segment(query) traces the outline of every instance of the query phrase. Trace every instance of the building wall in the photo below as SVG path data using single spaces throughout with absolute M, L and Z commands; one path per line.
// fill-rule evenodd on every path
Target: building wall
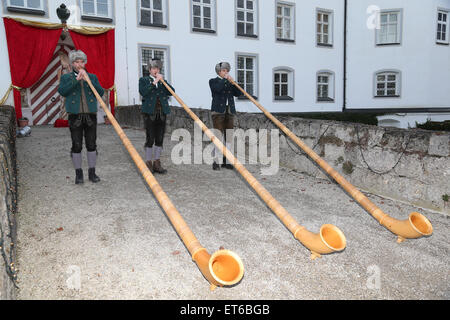
M 190 27 L 190 1 L 169 1 L 169 25 L 166 31 L 158 28 L 138 26 L 136 1 L 129 2 L 126 9 L 127 37 L 128 50 L 126 54 L 117 52 L 120 57 L 128 56 L 128 86 L 125 79 L 117 79 L 119 90 L 119 104 L 134 104 L 139 102 L 138 85 L 139 72 L 138 45 L 143 44 L 150 46 L 167 46 L 169 50 L 171 72 L 167 77 L 171 81 L 180 97 L 190 106 L 210 108 L 211 98 L 208 80 L 216 76 L 214 68 L 218 62 L 229 61 L 232 67 L 231 75 L 236 79 L 236 53 L 256 54 L 258 58 L 258 85 L 257 95 L 261 103 L 272 111 L 288 111 L 292 112 L 313 111 L 337 111 L 341 109 L 342 101 L 342 81 L 336 81 L 336 103 L 315 103 L 315 79 L 317 70 L 326 69 L 334 71 L 338 80 L 342 78 L 342 56 L 343 4 L 335 1 L 323 0 L 313 3 L 301 4 L 297 1 L 295 10 L 296 22 L 296 35 L 295 44 L 275 42 L 275 1 L 259 1 L 259 39 L 243 39 L 235 36 L 234 15 L 235 5 L 234 1 L 217 1 L 217 34 L 193 33 Z M 335 14 L 335 28 L 334 49 L 317 48 L 315 44 L 314 21 L 316 6 L 333 10 Z M 295 101 L 273 102 L 272 69 L 281 66 L 286 66 L 295 70 Z M 250 102 L 239 101 L 236 108 L 240 111 L 255 112 L 259 110 Z M 124 30 L 119 26 L 124 21 L 118 21 L 117 30 Z M 119 31 L 117 37 L 126 37 Z M 128 90 L 127 98 L 123 94 Z
M 283 43 L 275 41 L 275 2 L 258 0 L 258 39 L 235 37 L 235 1 L 217 1 L 217 34 L 196 33 L 191 31 L 190 10 L 190 1 L 168 1 L 168 29 L 140 26 L 138 22 L 138 8 L 137 1 L 115 1 L 114 10 L 114 23 L 116 30 L 116 83 L 118 90 L 119 105 L 139 103 L 138 82 L 140 75 L 139 46 L 162 46 L 168 49 L 170 68 L 167 78 L 174 86 L 182 99 L 189 105 L 209 109 L 211 100 L 208 80 L 216 76 L 214 69 L 215 64 L 222 61 L 229 61 L 232 67 L 231 75 L 236 79 L 236 53 L 256 54 L 258 63 L 257 76 L 258 88 L 256 94 L 263 105 L 273 112 L 340 111 L 342 103 L 342 80 L 343 22 L 343 3 L 329 0 L 322 0 L 315 3 L 295 3 L 295 43 Z M 316 7 L 332 10 L 334 14 L 334 48 L 318 48 L 315 44 L 315 13 Z M 280 66 L 288 67 L 294 70 L 295 78 L 294 101 L 274 101 L 273 92 L 273 69 Z M 335 74 L 335 103 L 316 103 L 316 73 L 320 70 L 332 70 Z M 56 13 L 57 4 L 49 2 L 47 16 L 37 16 L 7 12 L 3 1 L 2 16 L 10 16 L 46 22 L 59 22 Z M 260 111 L 249 101 L 239 101 L 236 108 L 240 111 L 256 112 Z M 108 23 L 81 21 L 79 12 L 72 15 L 68 23 L 81 23 L 85 25 L 112 25 Z M 9 72 L 7 77 L 0 80 L 0 91 L 5 92 L 10 83 Z M 6 46 L 2 46 L 0 59 L 9 68 Z M 64 1 L 73 12 L 79 0 Z M 6 44 L 3 23 L 0 32 L 0 42 Z M 12 95 L 8 101 L 12 104 Z
M 348 73 L 347 108 L 365 109 L 378 108 L 433 108 L 450 106 L 450 92 L 448 85 L 450 81 L 450 46 L 436 44 L 437 12 L 438 7 L 450 8 L 450 0 L 429 0 L 425 6 L 422 0 L 376 0 L 350 0 L 349 4 L 348 49 Z M 381 10 L 402 8 L 403 13 L 401 45 L 375 46 L 375 30 L 370 30 L 366 24 L 370 15 L 367 12 L 367 8 L 375 3 Z M 401 71 L 401 96 L 397 98 L 374 98 L 374 72 L 384 69 L 395 69 Z
M 105 26 L 116 26 L 116 83 L 118 90 L 119 105 L 139 104 L 138 81 L 140 74 L 140 46 L 165 47 L 168 51 L 169 72 L 166 77 L 179 95 L 189 106 L 209 109 L 211 100 L 208 80 L 216 76 L 214 69 L 215 64 L 222 61 L 230 61 L 232 68 L 231 75 L 236 79 L 236 53 L 256 54 L 258 62 L 257 75 L 258 88 L 256 94 L 261 104 L 272 112 L 300 112 L 341 111 L 343 107 L 344 15 L 344 1 L 329 0 L 305 1 L 285 1 L 295 5 L 295 43 L 278 42 L 275 38 L 275 1 L 258 0 L 258 39 L 237 37 L 235 24 L 235 1 L 218 1 L 216 10 L 217 26 L 215 34 L 191 32 L 190 0 L 176 1 L 166 0 L 168 11 L 167 29 L 139 26 L 138 1 L 114 0 L 113 23 L 95 22 L 80 19 L 79 0 L 64 1 L 72 12 L 69 24 Z M 450 71 L 449 46 L 437 45 L 435 40 L 437 8 L 450 8 L 450 0 L 428 0 L 426 5 L 420 0 L 348 0 L 347 104 L 347 109 L 400 108 L 424 108 L 449 107 L 450 102 Z M 382 9 L 401 8 L 403 12 L 401 45 L 379 47 L 375 45 L 375 31 L 367 29 L 368 9 L 373 3 Z M 401 98 L 373 98 L 374 72 L 383 69 L 401 70 Z M 273 101 L 273 69 L 280 66 L 294 70 L 294 101 Z M 315 37 L 317 7 L 333 11 L 333 48 L 317 47 Z M 316 75 L 319 70 L 329 70 L 334 72 L 334 102 L 316 102 Z M 5 8 L 5 0 L 1 0 L 2 15 L 47 22 L 59 22 L 55 11 L 59 3 L 46 0 L 47 12 L 46 16 L 39 16 L 8 12 Z M 11 82 L 4 26 L 0 22 L 0 62 L 4 66 L 5 74 L 0 80 L 0 96 L 6 91 Z M 251 102 L 238 100 L 237 110 L 243 112 L 259 112 Z M 6 103 L 13 104 L 12 94 Z
M 9 87 L 11 83 L 10 69 L 8 51 L 6 39 L 5 29 L 3 21 L 1 21 L 0 26 L 0 65 L 2 66 L 3 74 L 0 78 L 0 98 L 2 98 L 6 91 Z M 5 104 L 8 105 L 14 105 L 13 100 L 13 95 L 11 94 L 9 98 Z M 5 16 L 5 10 L 3 5 L 1 9 L 2 11 L 2 17 Z

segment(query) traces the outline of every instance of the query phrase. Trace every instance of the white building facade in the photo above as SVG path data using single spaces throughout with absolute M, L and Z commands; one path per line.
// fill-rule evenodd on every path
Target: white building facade
M 353 0 L 348 3 L 347 56 L 346 110 L 355 110 L 395 113 L 379 117 L 379 124 L 400 127 L 415 127 L 415 122 L 423 123 L 428 119 L 435 121 L 450 120 L 450 55 L 449 38 L 450 0 L 376 0 Z
M 145 72 L 146 63 L 151 56 L 164 59 L 164 76 L 175 88 L 177 93 L 189 107 L 210 109 L 211 97 L 208 80 L 216 76 L 214 68 L 218 62 L 229 61 L 232 67 L 231 75 L 270 112 L 326 112 L 357 111 L 396 112 L 381 119 L 381 123 L 402 127 L 413 126 L 409 119 L 425 119 L 443 120 L 450 119 L 450 53 L 449 38 L 450 0 L 317 0 L 313 1 L 243 0 L 73 0 L 61 1 L 39 0 L 1 0 L 2 17 L 17 17 L 28 20 L 59 23 L 56 10 L 63 2 L 71 11 L 70 24 L 115 27 L 116 84 L 118 95 L 118 105 L 141 104 L 138 88 L 138 80 Z M 6 91 L 11 83 L 4 25 L 0 23 L 0 61 L 4 71 L 0 84 L 0 96 Z M 253 104 L 245 99 L 237 99 L 236 110 L 244 112 L 260 112 Z M 12 94 L 6 103 L 13 104 Z

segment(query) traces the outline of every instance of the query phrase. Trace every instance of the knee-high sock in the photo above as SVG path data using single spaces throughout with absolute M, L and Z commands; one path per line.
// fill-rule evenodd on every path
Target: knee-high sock
M 95 168 L 96 166 L 97 152 L 95 151 L 91 152 L 87 152 L 88 167 L 91 168 Z
M 82 163 L 82 154 L 80 153 L 72 153 L 72 161 L 75 169 L 81 169 Z
M 155 145 L 154 147 L 155 151 L 154 155 L 153 160 L 159 160 L 161 155 L 162 149 L 163 148 Z
M 146 161 L 150 161 L 152 160 L 153 152 L 153 148 L 150 148 L 146 147 L 145 149 L 146 157 Z

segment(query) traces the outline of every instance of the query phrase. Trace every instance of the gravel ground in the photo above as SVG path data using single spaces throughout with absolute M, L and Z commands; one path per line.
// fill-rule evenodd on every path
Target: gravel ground
M 32 127 L 32 136 L 18 139 L 19 188 L 18 241 L 19 299 L 311 299 L 450 299 L 449 259 L 450 219 L 446 216 L 373 195 L 367 196 L 392 217 L 405 219 L 412 210 L 425 214 L 433 224 L 434 232 L 431 237 L 396 243 L 396 236 L 383 227 L 331 180 L 320 180 L 283 168 L 274 176 L 261 176 L 259 165 L 246 165 L 248 169 L 289 212 L 302 225 L 316 233 L 322 224 L 331 223 L 339 227 L 346 235 L 347 247 L 343 252 L 327 255 L 312 261 L 309 252 L 287 229 L 235 170 L 212 171 L 210 165 L 174 165 L 170 160 L 170 153 L 174 144 L 167 135 L 162 161 L 169 174 L 155 176 L 202 245 L 212 254 L 222 246 L 240 255 L 245 267 L 244 279 L 235 286 L 209 290 L 209 285 L 200 272 L 111 126 L 98 125 L 98 156 L 97 173 L 102 180 L 97 185 L 87 181 L 87 161 L 84 153 L 85 185 L 74 185 L 74 171 L 69 157 L 70 137 L 68 128 Z M 125 129 L 127 135 L 142 156 L 145 134 L 143 130 Z

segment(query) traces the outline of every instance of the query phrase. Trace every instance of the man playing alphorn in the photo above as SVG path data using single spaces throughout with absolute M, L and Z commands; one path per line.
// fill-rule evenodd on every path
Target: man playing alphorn
M 240 96 L 241 92 L 227 80 L 234 80 L 229 74 L 231 68 L 229 62 L 221 62 L 216 65 L 215 70 L 218 76 L 215 78 L 209 80 L 209 84 L 212 96 L 211 111 L 213 126 L 213 128 L 220 131 L 226 142 L 226 147 L 231 151 L 231 141 L 232 137 L 230 133 L 234 128 L 234 119 L 236 114 L 234 96 Z M 213 165 L 213 170 L 220 170 L 219 159 L 220 151 L 215 147 L 215 155 Z M 223 160 L 222 167 L 229 169 L 233 169 L 232 165 L 226 162 L 225 156 L 223 156 Z M 230 136 L 227 138 L 227 131 Z
M 87 61 L 87 55 L 83 52 L 79 50 L 69 52 L 69 58 L 73 71 L 69 73 L 62 75 L 58 90 L 61 96 L 65 97 L 65 109 L 69 116 L 68 118 L 72 142 L 71 155 L 73 164 L 76 172 L 75 183 L 80 184 L 84 182 L 82 166 L 82 152 L 83 135 L 85 138 L 85 143 L 87 151 L 88 171 L 89 180 L 95 183 L 101 181 L 95 172 L 97 153 L 96 139 L 97 137 L 97 101 L 86 80 L 88 76 L 96 90 L 101 97 L 105 91 L 100 85 L 97 76 L 86 72 L 84 68 Z
M 166 124 L 166 117 L 171 111 L 168 103 L 168 99 L 171 94 L 160 80 L 164 80 L 161 71 L 163 65 L 161 59 L 151 59 L 148 64 L 148 70 L 151 75 L 139 78 L 139 92 L 142 97 L 142 111 L 146 135 L 145 151 L 146 155 L 146 162 L 147 166 L 152 173 L 166 174 L 167 170 L 162 167 L 160 157 L 162 152 L 164 136 Z M 173 91 L 175 91 L 171 85 L 166 82 Z

